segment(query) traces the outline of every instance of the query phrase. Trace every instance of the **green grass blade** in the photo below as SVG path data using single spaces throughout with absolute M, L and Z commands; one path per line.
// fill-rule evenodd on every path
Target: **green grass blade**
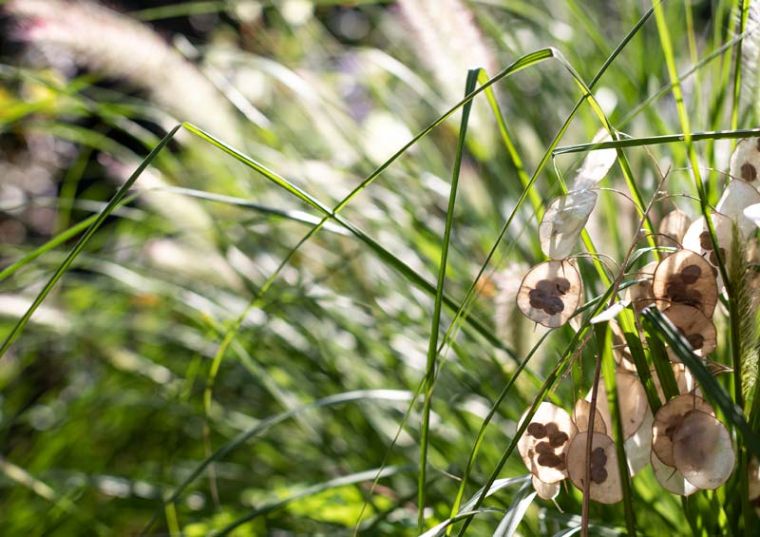
M 176 125 L 145 158 L 133 173 L 119 189 L 109 202 L 90 225 L 82 236 L 40 292 L 22 317 L 18 321 L 7 336 L 0 347 L 0 360 L 13 343 L 21 334 L 35 311 L 42 303 L 106 219 L 122 202 L 130 189 L 140 176 L 174 136 L 181 126 Z
M 372 480 L 378 473 L 382 478 L 391 476 L 406 471 L 410 471 L 413 467 L 407 466 L 405 467 L 387 467 L 383 469 L 372 469 L 332 479 L 306 488 L 296 493 L 264 503 L 244 516 L 237 519 L 219 531 L 211 534 L 216 537 L 221 537 L 227 535 L 244 524 L 250 522 L 259 517 L 284 507 L 293 502 L 331 489 L 364 482 Z
M 468 101 L 463 107 L 460 127 L 455 156 L 443 237 L 432 319 L 427 353 L 421 433 L 418 484 L 418 529 L 421 533 L 424 529 L 424 511 L 426 495 L 426 479 L 427 457 L 430 429 L 430 416 L 432 401 L 438 342 L 443 293 L 445 282 L 450 240 L 457 195 L 460 172 L 472 101 Z M 465 96 L 472 92 L 477 82 L 479 69 L 468 71 L 465 89 Z

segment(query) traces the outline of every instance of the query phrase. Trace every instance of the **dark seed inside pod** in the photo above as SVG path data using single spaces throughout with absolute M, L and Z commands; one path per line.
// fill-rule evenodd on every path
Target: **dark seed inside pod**
M 712 242 L 708 231 L 703 231 L 699 236 L 700 244 L 701 248 L 708 251 L 713 249 Z
M 590 477 L 593 483 L 600 484 L 607 480 L 608 474 L 606 470 L 603 466 L 591 466 Z
M 603 448 L 597 447 L 592 451 L 590 461 L 592 465 L 599 465 L 603 466 L 607 461 L 607 457 L 605 453 Z
M 700 350 L 704 345 L 704 337 L 700 334 L 690 334 L 685 337 L 689 343 L 694 350 Z
M 561 457 L 553 453 L 541 453 L 537 459 L 538 464 L 550 467 L 557 468 L 564 463 Z
M 546 430 L 543 424 L 537 422 L 533 422 L 529 424 L 527 430 L 528 434 L 538 439 L 540 439 L 546 436 Z
M 559 429 L 555 422 L 550 422 L 545 425 L 545 427 L 546 435 L 550 437 L 550 438 L 555 435 L 559 432 Z
M 563 432 L 558 432 L 550 437 L 550 445 L 556 448 L 561 446 L 568 441 L 569 438 L 567 434 Z
M 681 280 L 686 284 L 691 284 L 695 283 L 698 279 L 702 272 L 699 266 L 691 264 L 687 266 L 682 269 L 681 274 Z
M 559 277 L 555 278 L 542 280 L 537 283 L 535 288 L 530 290 L 528 295 L 531 307 L 545 311 L 548 315 L 554 315 L 564 310 L 564 303 L 561 297 L 565 295 L 569 290 L 571 286 L 570 282 L 566 278 Z
M 751 164 L 745 162 L 740 169 L 742 179 L 748 182 L 754 181 L 757 177 L 757 171 L 755 167 Z M 760 142 L 757 143 L 760 145 Z
M 543 441 L 537 444 L 535 448 L 535 451 L 540 454 L 554 454 L 554 450 L 550 444 L 551 443 Z
M 698 290 L 688 287 L 689 282 L 685 281 L 682 274 L 675 274 L 669 278 L 666 287 L 666 294 L 672 303 L 677 303 L 699 308 L 702 302 L 702 294 Z

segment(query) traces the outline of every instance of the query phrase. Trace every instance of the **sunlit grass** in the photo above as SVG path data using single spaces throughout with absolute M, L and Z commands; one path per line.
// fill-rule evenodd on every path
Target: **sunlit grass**
M 591 320 L 624 299 L 640 268 L 673 252 L 660 243 L 656 225 L 674 205 L 694 216 L 710 214 L 723 191 L 733 141 L 760 135 L 740 53 L 756 41 L 747 1 L 635 3 L 445 1 L 410 23 L 415 12 L 387 3 L 289 2 L 240 7 L 226 2 L 188 2 L 133 11 L 93 48 L 85 31 L 64 36 L 56 49 L 84 67 L 85 75 L 71 77 L 15 56 L 4 56 L 0 78 L 0 126 L 16 149 L 1 157 L 9 186 L 0 192 L 0 229 L 10 237 L 0 250 L 1 505 L 7 534 L 340 535 L 550 535 L 595 534 L 750 535 L 758 525 L 746 472 L 752 456 L 760 456 L 760 398 L 742 357 L 756 350 L 754 292 L 733 260 L 717 258 L 726 291 L 715 315 L 719 345 L 710 358 L 734 371 L 717 377 L 660 310 L 624 308 L 617 318 L 652 412 L 678 392 L 666 347 L 687 366 L 732 436 L 738 463 L 726 485 L 681 498 L 661 488 L 649 466 L 622 483 L 622 502 L 602 506 L 565 480 L 554 502 L 536 497 L 516 446 L 543 400 L 568 410 L 597 383 L 610 395 L 611 431 L 621 469 L 625 453 L 610 323 Z M 615 149 L 616 165 L 594 190 L 599 198 L 572 255 L 584 283 L 582 304 L 569 324 L 547 330 L 519 317 L 514 297 L 522 275 L 545 258 L 538 230 L 547 206 L 570 188 L 583 157 L 600 148 Z M 123 53 L 141 22 L 202 21 L 223 14 L 195 45 L 167 43 L 176 77 L 151 64 L 144 79 Z M 41 159 L 36 139 L 65 144 L 42 189 L 29 189 L 20 161 Z M 498 65 L 468 65 L 452 48 L 467 45 L 486 49 Z M 30 25 L 25 46 L 38 46 L 46 27 Z M 209 99 L 207 111 L 189 106 L 194 88 Z M 448 85 L 452 72 L 462 82 L 457 103 Z M 423 55 L 436 42 L 448 64 Z M 708 217 L 710 242 L 716 250 L 719 235 Z M 55 215 L 39 228 L 44 206 Z M 160 39 L 139 46 L 164 50 Z M 593 142 L 601 130 L 610 141 Z

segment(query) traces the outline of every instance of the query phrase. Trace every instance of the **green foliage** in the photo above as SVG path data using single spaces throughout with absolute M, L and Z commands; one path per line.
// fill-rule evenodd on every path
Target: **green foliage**
M 5 6 L 27 54 L 2 56 L 0 82 L 0 508 L 6 535 L 444 535 L 570 535 L 581 526 L 582 494 L 566 481 L 555 503 L 534 496 L 515 445 L 530 420 L 517 421 L 546 399 L 567 409 L 591 387 L 598 358 L 613 410 L 618 408 L 609 330 L 588 323 L 636 282 L 638 268 L 668 251 L 655 245 L 654 224 L 675 204 L 695 216 L 709 211 L 723 187 L 732 140 L 757 134 L 753 84 L 758 74 L 743 72 L 738 49 L 755 46 L 742 1 L 658 2 L 647 12 L 639 2 L 374 2 L 185 2 L 105 16 L 101 33 L 77 31 L 79 9 L 45 0 L 49 14 L 23 14 L 20 1 Z M 736 370 L 715 378 L 664 316 L 650 308 L 639 326 L 628 308 L 619 319 L 653 408 L 658 404 L 655 383 L 677 391 L 664 346 L 682 358 L 737 440 L 740 467 L 727 485 L 683 500 L 661 489 L 649 468 L 624 483 L 624 505 L 590 504 L 587 523 L 591 535 L 749 534 L 758 522 L 749 505 L 723 507 L 732 495 L 746 496 L 749 455 L 760 453 L 757 326 L 750 266 L 739 247 L 720 269 L 728 286 L 715 360 Z M 600 201 L 577 247 L 586 301 L 569 326 L 543 331 L 517 315 L 514 293 L 528 267 L 542 260 L 537 224 L 552 198 L 565 191 L 583 156 L 600 147 L 616 149 L 618 166 L 600 185 Z M 616 409 L 614 437 L 622 454 L 622 425 Z M 52 50 L 43 30 L 57 28 Z M 602 129 L 610 141 L 591 142 Z

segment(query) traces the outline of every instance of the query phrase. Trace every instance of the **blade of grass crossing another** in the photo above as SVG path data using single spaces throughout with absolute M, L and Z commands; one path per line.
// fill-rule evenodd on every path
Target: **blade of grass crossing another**
M 463 107 L 459 134 L 454 163 L 442 245 L 430 334 L 427 353 L 422 421 L 418 485 L 418 529 L 421 533 L 424 529 L 424 510 L 426 495 L 426 479 L 427 457 L 430 428 L 430 418 L 440 323 L 442 304 L 443 290 L 445 282 L 448 254 L 459 180 L 460 171 L 472 101 L 468 101 Z M 465 90 L 465 95 L 471 93 L 477 82 L 479 69 L 468 71 Z
M 125 199 L 129 190 L 139 178 L 142 173 L 155 159 L 180 128 L 178 124 L 170 132 L 166 134 L 156 146 L 143 160 L 132 174 L 117 191 L 106 206 L 101 211 L 56 270 L 24 314 L 17 322 L 8 334 L 0 347 L 0 360 L 4 356 L 8 349 L 21 334 L 36 310 L 42 303 L 103 223 L 108 217 Z

